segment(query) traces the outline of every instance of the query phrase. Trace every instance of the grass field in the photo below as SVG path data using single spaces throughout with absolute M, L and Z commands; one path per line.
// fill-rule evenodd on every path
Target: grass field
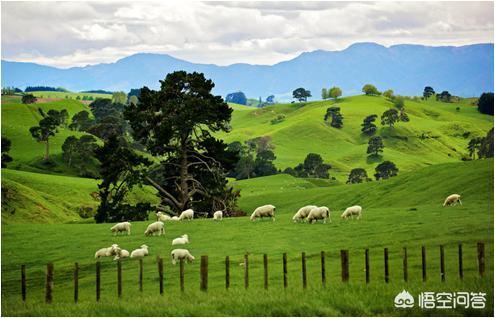
M 89 97 L 93 97 L 93 99 L 100 98 L 112 98 L 111 94 L 90 93 L 74 92 L 66 92 L 46 91 L 34 91 L 36 92 L 31 92 L 34 96 L 42 98 L 59 99 L 72 99 L 76 100 L 78 96 L 81 100 L 85 96 Z

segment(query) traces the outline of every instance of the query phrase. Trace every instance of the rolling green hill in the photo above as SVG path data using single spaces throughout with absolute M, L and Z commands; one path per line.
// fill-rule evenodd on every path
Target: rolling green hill
M 81 100 L 84 96 L 90 97 L 93 97 L 93 99 L 100 98 L 112 98 L 111 94 L 90 93 L 68 92 L 46 91 L 34 91 L 36 92 L 31 92 L 34 96 L 42 98 L 59 99 L 73 99 L 75 100 L 78 96 Z

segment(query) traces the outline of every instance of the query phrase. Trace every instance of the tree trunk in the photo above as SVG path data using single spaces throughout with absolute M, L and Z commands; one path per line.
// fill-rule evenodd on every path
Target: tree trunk
M 49 160 L 49 143 L 48 138 L 45 143 L 45 152 L 44 159 L 45 161 Z

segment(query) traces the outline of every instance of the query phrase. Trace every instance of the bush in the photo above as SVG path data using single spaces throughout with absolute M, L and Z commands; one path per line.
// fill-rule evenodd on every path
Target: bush
M 285 114 L 281 114 L 277 115 L 277 117 L 271 120 L 271 124 L 276 124 L 281 122 L 285 120 L 286 116 Z
M 25 96 L 24 94 L 21 100 L 23 104 L 31 104 L 36 102 L 37 100 L 37 99 L 34 95 L 30 94 L 26 94 Z

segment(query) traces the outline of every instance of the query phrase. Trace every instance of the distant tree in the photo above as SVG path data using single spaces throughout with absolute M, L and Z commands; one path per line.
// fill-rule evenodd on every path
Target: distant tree
M 370 84 L 365 84 L 362 89 L 362 93 L 363 92 L 367 95 L 380 95 L 380 93 L 374 85 Z
M 483 114 L 494 115 L 494 94 L 491 92 L 487 93 L 483 93 L 478 100 L 477 107 L 478 105 L 478 111 Z
M 303 163 L 298 164 L 295 168 L 285 168 L 284 173 L 290 174 L 296 177 L 306 178 L 310 177 L 311 178 L 323 178 L 327 179 L 330 177 L 328 170 L 331 169 L 331 165 L 324 163 L 322 158 L 319 154 L 313 153 L 309 153 L 306 157 Z
M 257 153 L 256 157 L 254 161 L 254 172 L 256 176 L 265 176 L 277 174 L 277 170 L 273 163 L 273 162 L 276 158 L 275 154 L 270 150 L 264 150 L 262 151 Z
M 52 115 L 47 114 L 45 117 L 40 120 L 38 126 L 31 127 L 29 130 L 32 136 L 37 141 L 45 144 L 45 152 L 44 159 L 45 161 L 49 160 L 49 141 L 50 137 L 54 136 L 57 131 L 57 127 L 60 125 L 59 116 L 53 112 L 51 112 Z
M 127 101 L 127 94 L 124 92 L 120 91 L 118 92 L 114 92 L 112 95 L 112 99 L 113 103 L 121 104 L 125 104 Z
M 82 131 L 87 131 L 94 123 L 93 119 L 89 119 L 89 114 L 87 111 L 83 110 L 75 114 L 72 118 L 72 123 L 69 125 L 69 129 L 73 130 Z
M 244 93 L 240 91 L 232 93 L 231 93 L 226 96 L 225 101 L 225 102 L 230 103 L 234 103 L 242 105 L 247 105 L 247 99 Z M 260 98 L 260 103 L 261 101 L 261 96 Z
M 478 154 L 480 159 L 481 158 L 493 158 L 494 154 L 494 129 L 492 128 L 483 139 L 479 148 Z
M 391 97 L 394 96 L 394 91 L 391 89 L 389 89 L 383 92 L 383 96 L 384 96 L 389 99 L 393 98 Z
M 426 86 L 424 89 L 423 93 L 423 97 L 424 99 L 428 99 L 430 97 L 435 94 L 435 92 L 433 88 L 429 86 Z
M 326 88 L 322 88 L 321 96 L 323 100 L 325 100 L 329 98 L 327 89 Z
M 384 125 L 389 125 L 389 127 L 393 127 L 395 123 L 399 121 L 399 114 L 397 110 L 395 109 L 389 109 L 382 114 L 381 119 L 381 124 Z
M 348 177 L 348 179 L 346 183 L 351 184 L 361 183 L 364 182 L 371 181 L 371 180 L 368 176 L 366 170 L 362 168 L 354 168 L 356 169 L 352 169 Z
M 72 136 L 67 137 L 62 146 L 62 157 L 69 167 L 77 170 L 79 176 L 83 177 L 98 178 L 98 163 L 95 157 L 94 151 L 98 148 L 95 137 L 91 135 L 84 135 L 79 138 Z
M 377 127 L 374 123 L 376 119 L 378 116 L 374 114 L 373 114 L 366 117 L 361 125 L 362 127 L 361 132 L 364 134 L 368 135 L 372 135 L 376 132 L 377 128 Z
M 328 96 L 329 98 L 333 98 L 336 101 L 338 97 L 342 96 L 342 92 L 341 88 L 337 87 L 333 86 L 335 87 L 330 88 L 330 90 L 328 92 Z
M 332 120 L 330 125 L 333 127 L 338 128 L 342 128 L 343 126 L 343 116 L 340 112 L 340 107 L 334 106 L 328 108 L 324 118 L 325 122 L 326 120 L 327 122 L 330 117 Z
M 385 161 L 381 163 L 375 168 L 376 172 L 374 176 L 375 176 L 376 180 L 385 179 L 387 179 L 391 177 L 397 176 L 399 170 L 393 162 L 389 161 Z
M 311 97 L 311 92 L 301 87 L 296 89 L 293 92 L 293 98 L 298 100 L 300 102 L 306 102 L 308 97 Z
M 129 99 L 132 96 L 136 96 L 138 98 L 140 97 L 141 89 L 137 88 L 138 89 L 131 89 L 127 95 Z
M 30 94 L 27 94 L 23 95 L 21 100 L 23 104 L 31 104 L 36 102 L 37 100 L 37 99 L 34 95 Z
M 375 156 L 378 156 L 380 152 L 383 152 L 384 146 L 382 139 L 380 136 L 374 136 L 369 139 L 367 151 L 368 154 L 371 154 Z
M 65 109 L 59 111 L 51 109 L 47 113 L 48 116 L 51 116 L 57 119 L 59 123 L 59 125 L 61 125 L 65 126 L 69 115 L 67 110 Z
M 393 98 L 392 98 L 394 106 L 399 110 L 404 108 L 405 104 L 405 98 L 402 96 L 393 96 Z
M 275 104 L 275 96 L 273 95 L 271 95 L 267 97 L 266 100 L 266 104 L 273 105 L 271 104 Z
M 399 120 L 403 122 L 409 122 L 410 120 L 404 108 L 401 108 L 399 114 Z
M 436 95 L 436 100 L 438 101 L 447 102 L 451 102 L 452 96 L 448 91 L 442 91 L 441 93 Z
M 125 122 L 122 118 L 110 116 L 105 117 L 88 128 L 86 131 L 102 139 L 107 139 L 109 136 L 114 135 L 123 136 L 125 132 Z
M 481 137 L 478 137 L 471 139 L 468 144 L 468 146 L 469 156 L 473 158 L 474 159 L 476 159 L 476 155 L 477 151 L 479 153 L 483 140 L 483 138 Z
M 2 136 L 1 137 L 1 168 L 6 168 L 8 163 L 13 161 L 13 158 L 7 153 L 10 151 L 11 145 L 11 140 L 6 137 Z
M 76 97 L 76 100 L 81 100 L 81 98 L 78 94 Z

